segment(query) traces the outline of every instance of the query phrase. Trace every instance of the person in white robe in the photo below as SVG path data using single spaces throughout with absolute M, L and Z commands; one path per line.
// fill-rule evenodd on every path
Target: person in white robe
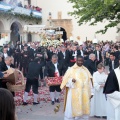
M 107 103 L 106 98 L 104 93 L 103 95 L 103 88 L 107 79 L 108 74 L 104 72 L 104 68 L 103 64 L 100 63 L 99 65 L 98 63 L 97 70 L 93 75 L 94 92 L 94 97 L 92 98 L 91 105 L 91 116 L 102 117 L 106 117 L 106 105 Z
M 107 81 L 106 81 L 103 93 L 106 94 L 107 98 L 107 120 L 120 120 L 120 56 L 119 59 L 119 67 L 111 71 L 109 75 L 108 76 Z

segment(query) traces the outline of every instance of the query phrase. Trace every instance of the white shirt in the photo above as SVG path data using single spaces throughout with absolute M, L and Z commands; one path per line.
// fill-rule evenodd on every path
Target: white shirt
M 4 58 L 8 57 L 8 54 L 6 53 L 4 53 Z
M 65 52 L 62 52 L 64 57 L 65 60 Z
M 59 72 L 57 66 L 59 64 L 56 63 L 54 64 L 55 68 L 55 73 L 58 73 L 58 77 L 59 76 Z
M 9 70 L 10 66 L 8 65 L 6 65 Z
M 74 56 L 75 59 L 77 55 L 77 51 L 73 51 L 73 55 L 71 56 Z
M 81 54 L 81 56 L 84 56 L 83 52 L 84 51 L 80 50 Z
M 112 61 L 112 68 L 114 71 L 114 61 Z
M 97 59 L 99 62 L 99 51 L 97 51 Z

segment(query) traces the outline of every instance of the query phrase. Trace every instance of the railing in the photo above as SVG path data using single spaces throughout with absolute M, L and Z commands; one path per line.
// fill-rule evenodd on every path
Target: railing
M 26 15 L 30 16 L 32 14 L 33 17 L 42 18 L 42 13 L 35 10 L 32 10 L 21 7 L 16 6 L 12 6 L 3 2 L 0 2 L 0 11 L 4 11 L 5 12 L 9 11 L 14 14 L 14 13 Z

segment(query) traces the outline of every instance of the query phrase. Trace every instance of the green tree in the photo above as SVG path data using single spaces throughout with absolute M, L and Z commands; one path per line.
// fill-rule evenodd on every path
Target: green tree
M 69 3 L 70 1 L 73 5 L 74 10 L 71 12 L 69 12 L 69 14 L 75 16 L 78 20 L 79 25 L 81 25 L 85 23 L 90 23 L 90 25 L 95 25 L 99 22 L 103 22 L 103 20 L 107 20 L 110 22 L 106 25 L 105 25 L 103 29 L 96 32 L 98 33 L 102 32 L 101 33 L 105 34 L 108 29 L 108 28 L 116 26 L 120 23 L 120 0 L 68 0 Z M 119 31 L 120 31 L 119 27 L 118 30 Z

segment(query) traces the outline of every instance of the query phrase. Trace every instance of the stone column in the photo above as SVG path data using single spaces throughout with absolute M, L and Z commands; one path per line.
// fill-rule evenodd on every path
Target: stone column
M 9 43 L 11 40 L 11 30 L 4 30 L 5 35 L 6 33 L 5 39 L 6 43 Z
M 22 37 L 23 35 L 22 41 L 23 41 L 27 42 L 28 40 L 28 33 L 23 33 Z

